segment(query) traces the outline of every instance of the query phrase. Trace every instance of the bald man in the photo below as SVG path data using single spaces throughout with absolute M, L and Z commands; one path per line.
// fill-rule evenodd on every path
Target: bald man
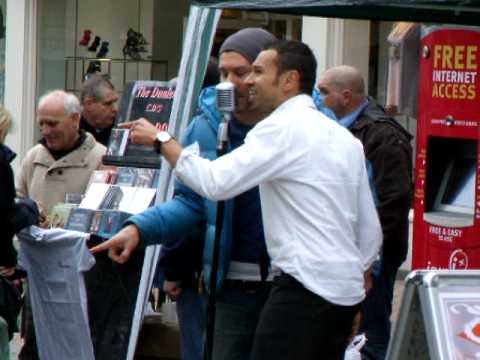
M 335 114 L 339 123 L 349 129 L 362 143 L 364 147 L 371 190 L 373 194 L 382 227 L 383 237 L 383 246 L 380 259 L 374 263 L 372 274 L 373 286 L 362 307 L 362 325 L 360 331 L 366 333 L 368 340 L 362 351 L 362 359 L 384 359 L 390 336 L 390 317 L 394 283 L 398 269 L 405 259 L 408 248 L 408 213 L 410 208 L 412 192 L 412 149 L 410 143 L 412 136 L 392 118 L 386 115 L 385 111 L 370 97 L 366 97 L 364 79 L 356 68 L 348 66 L 339 66 L 327 70 L 321 76 L 317 86 L 325 103 Z
M 23 161 L 17 181 L 17 193 L 22 197 L 29 197 L 40 203 L 47 213 L 56 203 L 63 202 L 66 193 L 84 193 L 91 173 L 101 165 L 101 159 L 107 149 L 96 141 L 92 135 L 80 129 L 80 116 L 81 108 L 78 100 L 75 95 L 60 90 L 56 90 L 49 93 L 40 98 L 37 113 L 37 120 L 42 136 L 40 142 L 29 151 Z
M 47 214 L 56 203 L 64 202 L 66 193 L 84 193 L 91 173 L 101 165 L 101 159 L 107 149 L 96 141 L 92 135 L 80 129 L 80 115 L 81 109 L 79 101 L 75 95 L 57 89 L 40 97 L 36 118 L 43 138 L 27 154 L 22 163 L 16 186 L 18 196 L 23 197 L 29 197 L 38 202 Z M 19 354 L 19 360 L 38 359 L 38 353 L 30 304 L 27 299 L 24 309 L 24 344 Z

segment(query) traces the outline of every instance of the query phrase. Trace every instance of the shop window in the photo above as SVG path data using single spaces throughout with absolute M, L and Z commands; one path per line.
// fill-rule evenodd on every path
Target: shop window
M 188 0 L 180 0 L 172 8 L 167 1 L 144 0 L 46 0 L 40 3 L 39 14 L 39 96 L 50 89 L 61 88 L 79 94 L 80 87 L 88 74 L 99 73 L 108 76 L 117 90 L 121 93 L 127 83 L 136 80 L 168 80 L 177 74 L 180 57 L 183 34 L 183 20 L 188 11 Z

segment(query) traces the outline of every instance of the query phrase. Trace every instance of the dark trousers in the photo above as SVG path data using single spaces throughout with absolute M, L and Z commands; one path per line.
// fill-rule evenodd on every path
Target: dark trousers
M 252 360 L 299 360 L 343 360 L 346 347 L 351 334 L 354 316 L 359 310 L 359 305 L 349 306 L 343 306 L 332 304 L 321 297 L 304 288 L 299 282 L 289 275 L 283 274 L 274 279 L 269 297 L 262 312 L 255 336 L 252 354 Z
M 213 360 L 247 360 L 250 356 L 256 328 L 264 305 L 270 290 L 270 282 L 247 282 L 226 280 L 216 299 L 216 306 L 215 329 L 213 352 Z
M 23 338 L 24 343 L 19 353 L 18 360 L 38 360 L 39 358 L 38 350 L 37 346 L 35 333 L 33 319 L 32 307 L 30 299 L 29 290 L 28 286 L 27 286 L 22 309 L 22 319 L 21 334 Z
M 376 261 L 373 265 L 372 277 L 373 279 L 373 286 L 362 305 L 362 324 L 360 328 L 360 333 L 364 332 L 367 338 L 367 342 L 361 351 L 363 360 L 381 360 L 385 359 L 386 354 L 390 338 L 391 326 L 390 318 L 392 310 L 392 306 L 394 286 L 396 275 L 399 267 L 392 265 L 387 262 Z

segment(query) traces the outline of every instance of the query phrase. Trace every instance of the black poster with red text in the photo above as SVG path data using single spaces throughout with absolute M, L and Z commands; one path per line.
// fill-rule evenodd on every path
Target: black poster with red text
M 130 84 L 126 87 L 119 105 L 119 112 L 115 123 L 117 126 L 122 123 L 136 120 L 140 118 L 145 118 L 155 125 L 158 129 L 167 130 L 175 91 L 174 87 L 170 86 L 168 82 L 154 81 L 137 81 Z M 102 162 L 107 165 L 128 166 L 155 168 L 160 167 L 160 156 L 156 153 L 152 147 L 134 144 L 131 144 L 128 138 L 129 131 L 115 127 L 112 131 L 107 153 Z

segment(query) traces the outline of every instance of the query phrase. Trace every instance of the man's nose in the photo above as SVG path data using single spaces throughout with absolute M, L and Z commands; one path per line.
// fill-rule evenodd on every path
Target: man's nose
M 228 73 L 225 79 L 224 80 L 224 81 L 233 83 L 234 84 L 238 82 L 238 77 L 233 73 Z
M 246 77 L 244 81 L 247 85 L 252 85 L 253 83 L 253 73 L 249 73 Z
M 42 136 L 46 136 L 50 134 L 50 128 L 47 126 L 40 126 L 40 131 L 42 135 Z

